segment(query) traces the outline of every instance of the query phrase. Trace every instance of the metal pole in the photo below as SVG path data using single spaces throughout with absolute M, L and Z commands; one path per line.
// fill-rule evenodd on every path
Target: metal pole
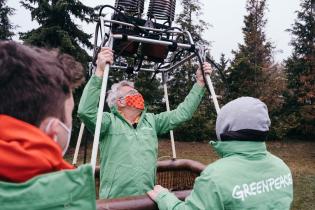
M 120 69 L 125 70 L 129 67 L 125 66 L 120 66 L 114 65 L 110 67 L 113 69 Z M 155 70 L 153 69 L 144 68 L 140 68 L 140 71 L 142 71 L 155 72 Z
M 182 65 L 189 60 L 195 57 L 196 55 L 194 54 L 192 54 L 188 56 L 180 61 L 176 63 L 172 66 L 166 69 L 167 68 L 158 69 L 158 71 L 163 73 L 166 72 L 170 71 Z M 129 67 L 125 66 L 120 66 L 114 65 L 110 67 L 113 69 L 120 69 L 125 70 Z M 140 71 L 155 72 L 156 72 L 156 69 L 140 68 Z
M 196 56 L 194 53 L 192 54 L 178 62 L 172 66 L 165 70 L 166 71 L 170 71 L 180 66 L 186 62 L 190 60 Z
M 134 36 L 129 36 L 128 34 L 127 38 L 128 40 L 138 42 L 147 43 L 158 44 L 166 46 L 170 46 L 173 45 L 173 42 L 167 41 L 158 40 L 146 38 Z M 177 43 L 179 44 L 176 45 L 180 48 L 187 49 L 191 49 L 192 45 L 188 44 Z M 115 34 L 112 36 L 116 39 L 121 39 L 126 38 L 121 34 Z
M 84 151 L 83 164 L 86 164 L 87 162 L 88 144 L 89 138 L 91 138 L 91 134 L 90 136 L 88 132 L 85 132 L 83 136 L 84 144 Z
M 79 134 L 76 146 L 73 160 L 72 164 L 75 166 L 76 166 L 77 162 L 77 161 L 79 150 L 81 143 L 84 130 L 85 125 L 83 124 L 85 123 L 81 123 Z
M 216 94 L 215 93 L 213 85 L 211 80 L 210 75 L 206 74 L 208 75 L 204 75 L 206 76 L 206 81 L 209 87 L 211 93 L 212 99 L 214 103 L 214 104 L 217 114 L 220 112 L 220 109 Z
M 210 75 L 206 74 L 207 75 L 204 75 L 206 79 L 206 82 L 210 90 L 210 91 L 214 104 L 217 114 L 220 112 L 220 109 L 216 94 L 215 93 L 212 81 Z M 201 66 L 206 60 L 206 56 L 207 48 L 206 50 L 205 46 L 200 46 L 198 50 L 199 55 L 202 63 Z
M 169 102 L 167 86 L 166 79 L 166 74 L 164 71 L 162 74 L 163 79 L 164 95 L 166 103 L 166 107 L 167 111 L 170 111 L 170 107 Z M 175 146 L 174 135 L 173 130 L 170 130 L 171 145 L 172 151 L 172 159 L 175 160 L 176 158 L 176 151 Z
M 105 66 L 102 83 L 100 97 L 98 110 L 97 115 L 97 119 L 96 124 L 94 137 L 93 144 L 91 160 L 91 164 L 93 169 L 93 173 L 95 173 L 95 170 L 97 157 L 99 142 L 101 127 L 103 112 L 107 85 L 110 67 L 109 63 L 108 65 L 107 63 Z M 107 44 L 109 44 L 107 46 L 112 49 L 113 47 L 113 38 L 111 33 L 110 36 Z M 100 17 L 101 26 L 103 29 L 104 23 L 104 22 L 103 18 Z M 105 35 L 105 31 L 104 30 L 100 30 L 103 31 Z
M 162 32 L 173 33 L 182 34 L 185 32 L 181 31 L 170 30 L 160 29 L 152 28 L 148 27 L 138 26 L 141 30 L 142 29 L 150 31 Z M 128 23 L 115 20 L 103 20 L 106 22 L 117 24 L 128 26 L 134 28 L 135 26 L 135 25 Z

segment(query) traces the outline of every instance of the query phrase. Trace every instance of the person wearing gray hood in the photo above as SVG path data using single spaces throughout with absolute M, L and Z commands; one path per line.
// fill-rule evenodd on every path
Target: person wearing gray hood
M 279 158 L 273 155 L 267 151 L 265 143 L 271 122 L 268 114 L 268 110 L 266 105 L 258 99 L 250 97 L 241 97 L 226 104 L 221 110 L 218 115 L 216 123 L 216 132 L 218 141 L 209 141 L 221 158 L 208 166 L 195 181 L 194 187 L 190 195 L 185 201 L 181 201 L 173 194 L 163 187 L 156 185 L 153 190 L 148 192 L 148 195 L 157 203 L 160 210 L 183 210 L 197 209 L 208 210 L 212 209 L 219 210 L 229 210 L 227 209 L 240 210 L 252 209 L 259 210 L 289 210 L 293 199 L 293 183 L 291 171 L 285 163 Z

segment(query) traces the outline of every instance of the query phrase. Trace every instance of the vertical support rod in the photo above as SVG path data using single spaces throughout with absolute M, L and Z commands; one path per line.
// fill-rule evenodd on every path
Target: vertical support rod
M 216 94 L 214 90 L 214 88 L 211 80 L 210 75 L 206 74 L 208 75 L 204 75 L 206 76 L 206 81 L 209 87 L 211 93 L 212 99 L 214 103 L 214 104 L 217 114 L 220 112 L 220 109 Z
M 92 150 L 91 163 L 93 169 L 93 173 L 95 173 L 95 172 L 97 157 L 101 128 L 102 119 L 106 92 L 107 85 L 110 67 L 110 66 L 111 65 L 107 64 L 105 66 L 102 83 L 100 97 L 98 110 L 97 115 L 97 119 L 96 124 Z M 113 38 L 111 33 L 108 41 L 107 46 L 112 49 L 113 47 Z M 105 28 L 104 27 L 104 21 L 102 17 L 100 17 L 100 21 L 101 25 L 100 24 L 101 29 Z M 106 34 L 104 30 L 101 30 L 104 34 Z M 104 36 L 103 39 L 105 38 Z
M 166 107 L 167 111 L 170 111 L 170 107 L 169 102 L 167 86 L 166 79 L 166 74 L 168 74 L 164 72 L 162 73 L 163 81 L 164 92 L 164 96 L 166 103 Z M 174 135 L 173 130 L 170 130 L 171 145 L 172 151 L 172 159 L 175 160 L 176 158 L 176 150 L 175 146 Z
M 76 166 L 77 162 L 77 161 L 79 150 L 81 143 L 84 130 L 85 125 L 83 124 L 85 123 L 81 123 L 79 134 L 76 146 L 73 160 L 72 165 Z
M 93 172 L 95 172 L 96 163 L 98 150 L 99 142 L 101 127 L 103 112 L 107 85 L 109 73 L 110 65 L 108 64 L 106 64 L 103 76 L 102 84 L 101 89 L 99 104 L 97 115 L 97 119 L 96 124 L 94 137 L 93 144 L 91 160 L 91 164 L 93 169 Z M 111 37 L 108 42 L 109 42 L 109 46 L 112 50 L 113 40 Z
M 89 139 L 90 136 L 88 132 L 85 132 L 83 137 L 84 143 L 84 151 L 83 164 L 86 164 L 87 162 L 88 145 Z
M 220 110 L 219 104 L 217 98 L 210 75 L 207 74 L 203 76 L 205 76 L 206 82 L 210 90 L 210 91 L 215 108 L 217 114 L 219 114 Z M 207 53 L 206 55 L 207 50 L 205 46 L 199 46 L 198 52 L 201 60 L 201 64 L 199 65 L 203 65 L 203 64 L 206 60 Z

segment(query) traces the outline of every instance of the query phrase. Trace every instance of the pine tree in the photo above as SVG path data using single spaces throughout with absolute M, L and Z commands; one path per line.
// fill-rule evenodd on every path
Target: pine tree
M 229 75 L 228 64 L 229 66 L 229 60 L 226 59 L 225 54 L 221 54 L 219 62 L 217 65 L 219 69 L 216 70 L 218 71 L 213 72 L 213 82 L 215 85 L 215 89 L 216 93 L 221 101 L 222 104 L 226 103 L 228 99 L 229 89 L 229 85 L 226 79 Z
M 88 23 L 92 21 L 91 17 L 94 11 L 93 9 L 84 5 L 79 0 L 28 0 L 24 1 L 21 1 L 22 6 L 31 11 L 32 19 L 34 19 L 39 23 L 40 27 L 25 33 L 20 33 L 20 38 L 25 42 L 39 47 L 56 48 L 75 57 L 79 61 L 86 65 L 90 58 L 90 57 L 84 49 L 83 46 L 91 49 L 92 45 L 89 40 L 92 35 L 87 34 L 74 22 L 74 18 L 77 18 Z
M 271 54 L 273 47 L 271 42 L 267 41 L 264 29 L 267 20 L 264 18 L 266 7 L 266 0 L 248 0 L 246 7 L 248 14 L 244 18 L 244 23 L 245 25 L 242 30 L 244 35 L 244 44 L 239 44 L 237 51 L 233 51 L 234 59 L 231 63 L 230 72 L 228 79 L 231 93 L 230 98 L 234 99 L 240 96 L 250 96 L 259 98 L 263 93 L 264 75 L 264 71 L 270 69 L 272 62 L 272 54 Z
M 229 93 L 228 98 L 231 100 L 243 96 L 249 96 L 258 98 L 267 104 L 270 117 L 273 125 L 271 128 L 270 137 L 273 138 L 282 138 L 287 134 L 289 125 L 286 121 L 286 114 L 284 111 L 284 93 L 287 86 L 286 82 L 287 80 L 282 66 L 274 63 L 272 55 L 272 51 L 274 48 L 271 42 L 267 40 L 266 35 L 264 31 L 267 20 L 265 17 L 266 5 L 266 0 L 248 0 L 246 5 L 247 13 L 248 13 L 244 18 L 244 23 L 245 25 L 242 30 L 244 37 L 244 44 L 239 44 L 238 50 L 232 52 L 235 56 L 226 74 L 229 86 Z
M 288 30 L 293 36 L 291 43 L 293 47 L 293 53 L 287 61 L 286 59 L 286 65 L 287 73 L 289 81 L 289 87 L 292 92 L 291 98 L 290 102 L 294 105 L 315 104 L 315 37 L 315 20 L 314 11 L 312 11 L 312 5 L 311 0 L 303 0 L 301 4 L 301 10 L 297 12 L 297 19 L 293 25 L 291 29 Z
M 294 118 L 295 125 L 290 126 L 296 129 L 293 129 L 293 134 L 302 135 L 309 138 L 315 136 L 315 113 L 313 107 L 315 103 L 315 29 L 315 0 L 302 0 L 300 5 L 301 9 L 297 13 L 297 18 L 292 26 L 292 28 L 288 30 L 293 36 L 291 43 L 293 47 L 293 53 L 285 62 L 285 66 L 288 79 L 288 85 L 289 89 L 286 100 L 287 104 L 287 109 Z
M 176 20 L 176 24 L 179 25 L 182 30 L 185 30 L 190 32 L 195 43 L 201 45 L 210 45 L 207 41 L 202 38 L 203 33 L 207 28 L 209 24 L 204 21 L 200 18 L 202 14 L 202 9 L 201 11 L 202 3 L 198 0 L 182 0 L 180 5 L 183 5 L 183 10 L 178 16 Z M 187 63 L 181 67 L 176 70 L 169 76 L 173 78 L 170 83 L 172 87 L 175 91 L 173 99 L 174 99 L 173 104 L 179 104 L 187 94 L 195 81 L 195 73 L 196 69 L 199 64 L 195 61 L 187 62 Z
M 92 49 L 92 45 L 89 40 L 92 36 L 86 33 L 74 21 L 74 17 L 78 20 L 87 22 L 88 23 L 92 21 L 91 17 L 94 15 L 94 9 L 86 6 L 77 0 L 27 0 L 25 1 L 20 1 L 22 6 L 31 11 L 32 19 L 37 21 L 41 25 L 37 28 L 25 33 L 20 33 L 20 37 L 24 42 L 35 46 L 49 48 L 56 48 L 62 52 L 72 55 L 77 60 L 87 67 L 88 63 L 91 59 L 84 48 L 84 47 Z M 77 106 L 82 93 L 83 87 L 79 88 L 74 94 L 75 105 L 73 113 L 73 138 L 77 138 L 80 126 L 80 122 L 77 116 Z M 73 145 L 77 141 L 75 140 L 71 141 Z
M 0 40 L 5 40 L 12 39 L 12 36 L 14 36 L 14 32 L 11 30 L 15 29 L 15 26 L 12 25 L 9 20 L 9 16 L 14 14 L 15 9 L 11 8 L 6 5 L 7 0 L 0 0 Z
M 193 119 L 184 124 L 175 130 L 175 140 L 203 140 L 209 137 L 213 128 L 214 123 L 208 121 L 215 118 L 210 114 L 215 112 L 213 106 L 210 112 L 209 99 L 205 99 L 200 105 L 198 111 L 194 114 Z M 195 44 L 206 45 L 210 45 L 206 40 L 202 38 L 204 32 L 207 28 L 209 24 L 201 19 L 202 13 L 202 3 L 198 0 L 182 0 L 180 5 L 183 5 L 183 9 L 176 19 L 176 24 L 181 28 L 190 32 L 195 43 Z M 199 65 L 198 60 L 193 60 L 170 72 L 170 79 L 168 83 L 171 109 L 175 109 L 184 99 L 187 95 L 195 82 L 195 73 Z
M 202 14 L 202 3 L 198 0 L 181 0 L 181 5 L 183 5 L 183 10 L 178 16 L 176 20 L 176 24 L 177 24 L 184 30 L 186 30 L 190 32 L 195 43 L 209 45 L 209 44 L 206 40 L 202 38 L 202 36 L 205 31 L 209 27 L 209 23 L 201 19 Z

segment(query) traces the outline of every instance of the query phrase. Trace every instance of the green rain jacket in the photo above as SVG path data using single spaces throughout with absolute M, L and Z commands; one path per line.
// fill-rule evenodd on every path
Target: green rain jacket
M 180 201 L 170 192 L 162 192 L 158 194 L 156 201 L 160 210 L 217 210 L 247 210 L 251 209 L 260 210 L 289 210 L 293 199 L 293 191 L 292 178 L 290 170 L 282 160 L 269 153 L 264 142 L 236 141 L 219 141 L 215 142 L 210 142 L 218 153 L 222 158 L 209 165 L 195 181 L 194 187 L 189 197 L 184 201 Z
M 78 169 L 70 170 L 64 170 L 60 171 L 37 176 L 23 183 L 12 183 L 0 181 L 0 210 L 6 210 L 60 210 L 64 209 L 71 210 L 95 210 L 96 208 L 95 183 L 91 165 L 82 165 Z
M 173 129 L 181 123 L 190 119 L 197 108 L 206 89 L 195 83 L 189 94 L 181 104 L 176 109 L 169 112 L 163 112 L 159 114 L 154 114 L 143 111 L 138 124 L 136 128 L 129 124 L 119 113 L 116 108 L 112 108 L 110 113 L 104 112 L 101 126 L 100 149 L 101 172 L 100 173 L 100 198 L 114 198 L 135 195 L 141 195 L 152 189 L 155 183 L 157 154 L 158 146 L 157 135 L 168 132 L 169 130 Z M 99 99 L 102 79 L 94 75 L 87 84 L 84 90 L 78 109 L 78 115 L 90 131 L 94 133 L 97 115 L 97 106 Z

